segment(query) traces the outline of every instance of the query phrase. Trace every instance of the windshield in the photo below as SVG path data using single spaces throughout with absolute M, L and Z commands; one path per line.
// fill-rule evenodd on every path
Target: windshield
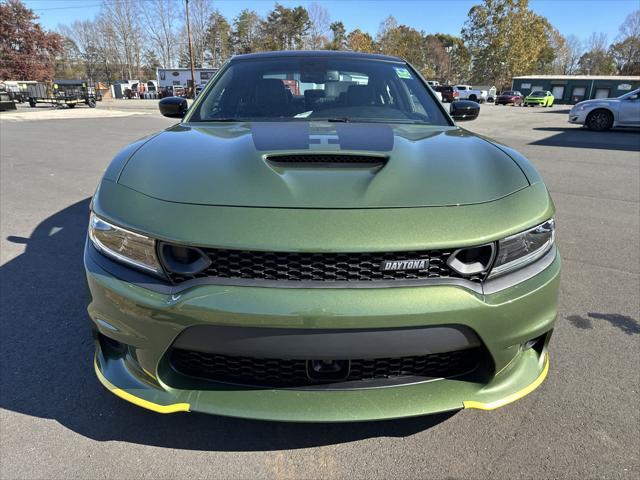
M 409 67 L 404 63 L 352 58 L 310 57 L 272 58 L 232 61 L 211 87 L 200 95 L 204 95 L 188 119 L 192 122 L 240 121 L 292 121 L 317 120 L 429 124 L 446 126 L 450 124 L 427 88 Z
M 544 97 L 546 96 L 546 92 L 542 91 L 536 91 L 530 94 L 531 97 Z
M 506 91 L 502 93 L 502 95 L 507 96 L 513 96 L 517 95 L 516 92 L 512 91 Z
M 623 99 L 630 98 L 640 95 L 640 89 L 638 89 L 625 94 L 624 94 L 617 98 Z

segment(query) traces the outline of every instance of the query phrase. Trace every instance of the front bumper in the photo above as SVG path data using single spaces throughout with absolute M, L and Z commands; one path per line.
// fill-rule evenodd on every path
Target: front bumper
M 113 393 L 140 406 L 159 412 L 196 411 L 229 416 L 286 421 L 358 421 L 412 416 L 466 408 L 493 409 L 513 401 L 528 393 L 541 383 L 548 370 L 547 344 L 556 316 L 560 266 L 560 258 L 554 250 L 552 263 L 534 277 L 492 294 L 483 294 L 455 285 L 368 289 L 298 289 L 203 285 L 177 293 L 161 293 L 113 275 L 103 261 L 96 261 L 89 246 L 85 254 L 85 265 L 92 299 L 88 309 L 96 334 L 95 368 L 99 379 Z M 429 328 L 459 327 L 474 331 L 490 355 L 492 363 L 491 375 L 475 375 L 372 388 L 326 390 L 248 387 L 177 377 L 167 364 L 167 355 L 178 336 L 189 328 L 206 326 L 321 331 L 387 329 L 391 332 L 410 327 Z M 543 342 L 536 348 L 523 349 L 524 343 L 542 336 Z M 123 350 L 112 348 L 105 338 L 127 347 Z
M 569 118 L 568 119 L 569 123 L 578 124 L 584 125 L 589 111 L 585 110 L 577 111 L 572 109 L 569 114 Z

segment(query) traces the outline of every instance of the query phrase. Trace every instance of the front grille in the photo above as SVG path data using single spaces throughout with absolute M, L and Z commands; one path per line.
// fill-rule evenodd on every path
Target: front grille
M 337 382 L 330 379 L 321 380 L 309 378 L 310 360 L 300 359 L 291 360 L 230 356 L 179 349 L 173 349 L 170 356 L 170 363 L 177 372 L 182 374 L 214 381 L 252 386 L 271 387 L 300 387 Z M 339 382 L 352 382 L 381 379 L 395 380 L 404 377 L 414 382 L 417 376 L 424 379 L 456 376 L 474 370 L 481 362 L 481 348 L 434 354 L 393 358 L 357 359 L 349 361 L 348 373 Z
M 361 165 L 365 166 L 376 165 L 382 165 L 386 163 L 388 159 L 387 157 L 367 155 L 326 154 L 293 154 L 291 155 L 271 155 L 266 158 L 270 163 L 291 165 L 298 164 L 324 164 L 329 165 L 333 164 L 342 165 Z
M 407 252 L 335 253 L 305 253 L 249 251 L 202 248 L 202 252 L 209 257 L 211 263 L 205 270 L 192 274 L 184 274 L 168 271 L 171 280 L 175 283 L 197 278 L 241 279 L 267 281 L 313 282 L 375 282 L 405 280 L 422 280 L 436 278 L 463 278 L 448 266 L 447 261 L 453 250 L 411 251 Z M 398 261 L 401 260 L 428 260 L 428 267 L 418 270 L 406 270 L 382 271 L 381 264 L 385 261 Z M 484 273 L 464 278 L 476 282 L 481 282 L 484 278 Z

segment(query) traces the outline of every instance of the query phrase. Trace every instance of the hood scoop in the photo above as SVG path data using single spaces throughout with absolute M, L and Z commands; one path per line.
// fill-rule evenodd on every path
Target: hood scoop
M 271 164 L 282 167 L 339 167 L 356 168 L 360 167 L 364 168 L 383 167 L 388 161 L 388 156 L 372 155 L 340 154 L 334 153 L 315 153 L 311 154 L 305 153 L 301 154 L 286 154 L 270 155 L 266 156 L 266 160 Z

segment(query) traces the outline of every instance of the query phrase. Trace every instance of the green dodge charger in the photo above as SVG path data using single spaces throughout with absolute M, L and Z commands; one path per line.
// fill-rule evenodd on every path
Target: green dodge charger
M 139 406 L 162 413 L 193 411 L 230 416 L 283 421 L 322 422 L 373 420 L 421 415 L 467 408 L 490 410 L 522 398 L 541 384 L 549 369 L 548 348 L 557 312 L 560 259 L 554 240 L 554 205 L 538 172 L 523 156 L 508 147 L 460 128 L 453 121 L 477 118 L 480 106 L 473 102 L 454 102 L 449 115 L 414 67 L 395 57 L 347 52 L 268 52 L 233 57 L 216 75 L 188 110 L 185 99 L 170 97 L 160 101 L 161 113 L 180 122 L 164 131 L 130 144 L 111 161 L 92 200 L 84 261 L 91 299 L 88 306 L 96 347 L 94 366 L 98 379 L 112 393 Z

